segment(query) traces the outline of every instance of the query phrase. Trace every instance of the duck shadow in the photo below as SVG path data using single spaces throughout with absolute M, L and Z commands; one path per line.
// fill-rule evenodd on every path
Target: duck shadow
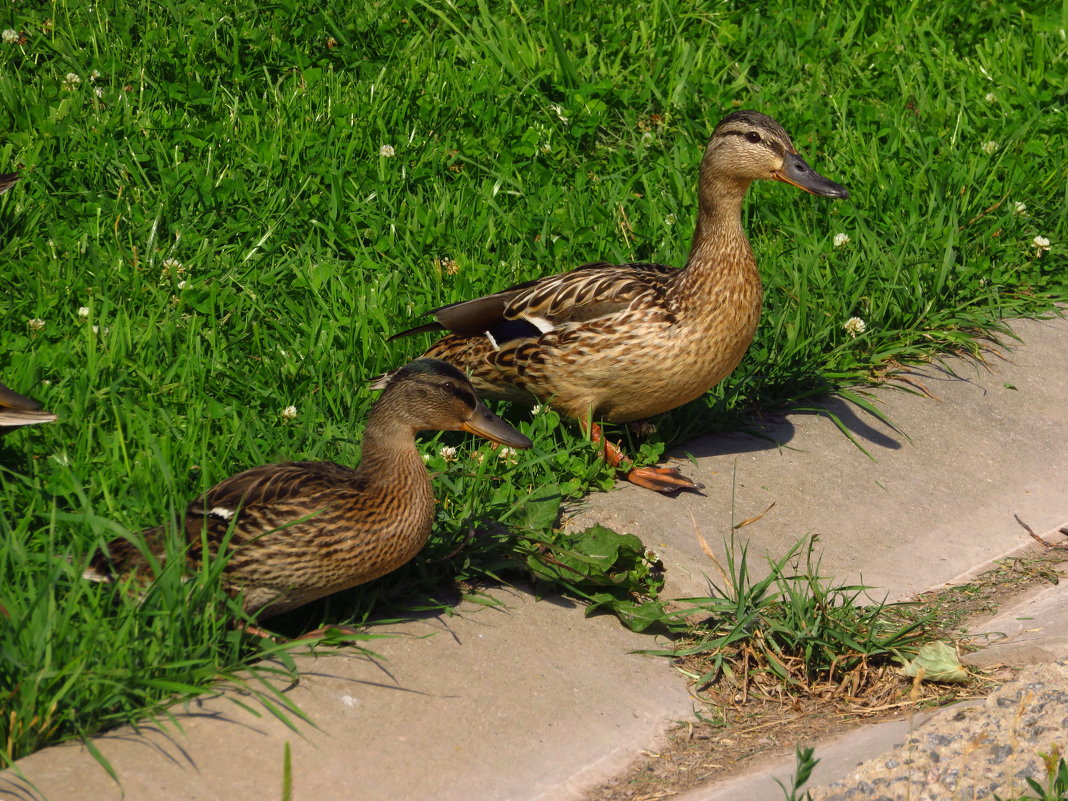
M 868 451 L 901 449 L 908 437 L 890 421 L 852 402 L 837 396 L 828 396 L 809 406 L 794 408 L 780 414 L 767 414 L 751 418 L 735 429 L 705 433 L 672 448 L 672 455 L 688 454 L 698 458 L 724 457 L 790 447 L 800 447 L 810 418 L 822 418 Z

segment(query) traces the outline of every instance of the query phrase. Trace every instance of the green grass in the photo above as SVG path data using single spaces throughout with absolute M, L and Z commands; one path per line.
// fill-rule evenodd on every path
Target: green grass
M 717 684 L 716 698 L 786 695 L 828 697 L 841 687 L 850 687 L 850 697 L 862 697 L 871 687 L 885 683 L 884 668 L 897 664 L 929 638 L 930 613 L 904 611 L 901 606 L 868 601 L 869 586 L 840 584 L 821 575 L 814 536 L 800 540 L 781 557 L 769 557 L 767 575 L 758 579 L 750 568 L 747 544 L 738 542 L 733 535 L 726 544 L 727 562 L 723 566 L 708 552 L 720 573 L 720 581 L 710 580 L 709 596 L 678 599 L 679 606 L 667 618 L 686 625 L 687 639 L 668 650 L 650 652 L 673 657 L 699 668 L 699 672 L 687 671 L 700 690 Z
M 226 631 L 214 611 L 223 600 L 210 582 L 171 586 L 146 605 L 77 580 L 79 566 L 99 541 L 173 517 L 193 495 L 239 469 L 282 458 L 358 461 L 360 426 L 372 398 L 366 379 L 415 355 L 425 342 L 383 340 L 433 306 L 595 260 L 684 262 L 692 229 L 697 165 L 707 136 L 720 116 L 739 106 L 767 111 L 783 123 L 816 169 L 852 190 L 848 202 L 825 202 L 777 184 L 752 188 L 745 221 L 766 281 L 765 314 L 755 343 L 737 373 L 707 397 L 661 420 L 661 439 L 725 424 L 752 408 L 788 404 L 866 380 L 898 361 L 926 357 L 940 349 L 969 350 L 1004 317 L 1045 313 L 1066 296 L 1066 4 L 798 2 L 767 15 L 749 4 L 697 6 L 677 0 L 528 6 L 483 2 L 269 2 L 9 3 L 0 21 L 25 41 L 0 43 L 0 172 L 19 167 L 25 179 L 0 199 L 0 379 L 61 415 L 59 424 L 11 434 L 0 441 L 0 600 L 11 615 L 0 627 L 0 696 L 15 714 L 0 720 L 0 751 L 11 760 L 41 745 L 137 716 L 179 686 L 196 689 L 257 652 Z M 484 520 L 544 528 L 554 506 L 544 495 L 575 495 L 611 479 L 576 431 L 514 409 L 510 418 L 538 439 L 515 466 L 474 462 L 460 439 L 462 456 L 439 482 L 440 522 L 424 557 L 398 574 L 301 613 L 291 626 L 364 617 L 381 597 L 418 590 L 433 601 L 447 580 L 494 575 L 526 551 L 506 535 L 464 537 Z M 853 340 L 842 327 L 853 315 L 865 319 L 867 332 Z M 541 500 L 531 521 L 522 507 L 530 494 Z M 1049 238 L 1051 250 L 1037 257 L 1034 236 Z M 655 458 L 663 444 L 652 441 L 642 458 Z

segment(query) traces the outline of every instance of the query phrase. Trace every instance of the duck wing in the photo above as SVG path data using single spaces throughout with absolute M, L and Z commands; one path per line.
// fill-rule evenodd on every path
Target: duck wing
M 240 541 L 248 540 L 316 513 L 321 502 L 319 498 L 324 491 L 341 488 L 358 493 L 363 483 L 356 470 L 332 463 L 303 461 L 265 465 L 247 470 L 225 479 L 188 506 L 186 510 L 186 532 L 192 546 L 199 542 L 201 531 L 206 527 L 209 541 L 218 545 L 231 528 L 234 516 L 240 512 L 241 524 L 235 528 L 233 536 Z
M 679 270 L 665 265 L 642 263 L 615 264 L 591 263 L 568 272 L 529 281 L 490 295 L 444 306 L 430 311 L 437 321 L 396 334 L 392 339 L 424 331 L 443 330 L 469 337 L 488 334 L 495 344 L 522 338 L 536 337 L 567 323 L 582 323 L 616 314 L 639 305 L 664 303 L 667 296 L 667 282 Z
M 185 534 L 189 547 L 186 559 L 193 564 L 199 562 L 205 537 L 210 552 L 215 553 L 229 534 L 235 544 L 255 540 L 258 536 L 315 514 L 322 502 L 316 498 L 325 490 L 344 487 L 358 492 L 363 483 L 355 470 L 326 462 L 293 462 L 265 465 L 241 472 L 221 482 L 188 505 L 185 514 Z M 88 580 L 111 581 L 117 575 L 148 567 L 149 561 L 132 539 L 121 537 L 113 540 L 92 556 L 82 576 Z M 150 553 L 162 561 L 165 556 L 167 525 L 139 531 L 139 538 Z M 232 520 L 239 512 L 239 522 L 236 526 Z
M 42 411 L 39 403 L 17 393 L 0 383 L 0 427 L 9 426 L 20 426 L 55 421 L 58 417 L 51 412 Z

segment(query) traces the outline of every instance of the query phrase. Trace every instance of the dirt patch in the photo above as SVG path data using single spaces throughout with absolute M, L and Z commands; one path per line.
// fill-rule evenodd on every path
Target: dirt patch
M 797 743 L 811 743 L 863 725 L 902 717 L 921 707 L 940 706 L 967 697 L 983 696 L 1017 674 L 1011 665 L 984 672 L 970 687 L 957 690 L 936 685 L 916 686 L 897 676 L 885 675 L 867 683 L 872 693 L 864 696 L 809 698 L 751 698 L 713 701 L 696 693 L 694 700 L 696 720 L 670 731 L 668 745 L 658 753 L 646 752 L 624 774 L 592 791 L 587 797 L 599 801 L 654 801 L 671 797 L 693 787 L 744 773 L 754 764 L 772 757 L 789 757 Z M 936 614 L 931 638 L 957 640 L 962 650 L 970 649 L 965 632 L 1008 602 L 1041 587 L 1059 581 L 1068 558 L 1068 547 L 1045 548 L 1038 545 L 1006 560 L 968 583 L 921 594 L 916 600 Z M 694 674 L 700 665 L 678 665 Z

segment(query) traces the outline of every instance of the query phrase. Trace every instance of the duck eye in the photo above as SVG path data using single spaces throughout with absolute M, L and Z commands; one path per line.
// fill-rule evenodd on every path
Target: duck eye
M 751 143 L 756 144 L 761 142 L 761 138 L 760 134 L 754 131 L 750 131 L 745 134 L 747 141 Z
M 449 391 L 453 391 L 456 389 L 452 381 L 447 381 L 442 384 L 443 389 Z

